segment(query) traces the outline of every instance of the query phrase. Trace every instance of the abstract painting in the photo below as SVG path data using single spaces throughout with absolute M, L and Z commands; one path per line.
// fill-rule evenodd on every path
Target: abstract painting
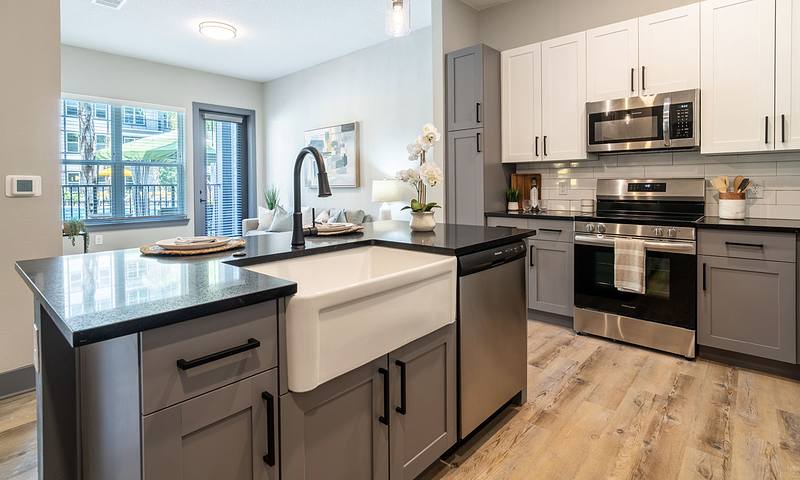
M 305 136 L 306 145 L 312 146 L 318 149 L 324 158 L 330 186 L 334 188 L 354 188 L 359 187 L 359 147 L 358 122 L 353 122 L 345 124 L 306 131 Z M 316 163 L 309 160 L 305 162 L 304 177 L 306 187 L 317 188 L 317 172 Z

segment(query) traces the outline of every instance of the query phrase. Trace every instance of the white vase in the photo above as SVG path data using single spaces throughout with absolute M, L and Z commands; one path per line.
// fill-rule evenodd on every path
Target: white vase
M 410 227 L 412 231 L 430 231 L 434 230 L 436 223 L 434 216 L 434 211 L 428 212 L 411 212 L 411 216 Z
M 519 209 L 519 203 L 517 202 L 508 202 L 507 205 L 507 210 L 510 211 L 518 211 Z

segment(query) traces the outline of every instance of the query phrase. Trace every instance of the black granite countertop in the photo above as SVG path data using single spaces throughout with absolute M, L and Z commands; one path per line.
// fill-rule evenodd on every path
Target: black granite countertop
M 800 220 L 782 219 L 748 218 L 741 220 L 727 220 L 712 216 L 707 216 L 699 220 L 696 224 L 698 228 L 712 228 L 742 230 L 765 231 L 795 233 L 800 233 Z
M 547 210 L 537 213 L 528 213 L 504 211 L 496 212 L 489 212 L 485 213 L 485 217 L 499 217 L 514 218 L 537 219 L 569 220 L 573 220 L 576 216 L 587 215 L 578 212 L 563 210 Z
M 75 347 L 126 335 L 293 294 L 298 290 L 293 282 L 256 273 L 239 267 L 268 261 L 371 245 L 417 250 L 447 255 L 462 255 L 520 240 L 528 236 L 532 231 L 513 228 L 439 224 L 433 232 L 411 232 L 407 222 L 382 221 L 367 224 L 364 232 L 340 236 L 307 237 L 305 249 L 291 249 L 291 232 L 246 237 L 245 257 L 234 257 L 228 253 L 193 257 L 162 257 L 142 256 L 137 249 L 132 249 L 22 261 L 17 262 L 16 268 L 70 344 Z

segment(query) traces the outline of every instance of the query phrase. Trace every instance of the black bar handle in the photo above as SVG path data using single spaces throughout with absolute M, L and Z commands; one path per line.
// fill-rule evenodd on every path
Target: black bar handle
M 383 377 L 383 415 L 378 417 L 379 422 L 383 423 L 384 425 L 389 426 L 389 418 L 388 414 L 389 406 L 389 387 L 388 370 L 383 368 L 379 368 L 378 371 Z
M 726 240 L 725 245 L 730 247 L 731 246 L 746 247 L 764 249 L 764 245 L 762 244 L 741 243 L 739 242 L 727 242 Z
M 269 466 L 275 466 L 275 419 L 274 396 L 268 392 L 262 392 L 262 399 L 266 400 L 267 420 L 267 451 L 262 460 Z
M 480 123 L 482 122 L 481 117 L 481 104 L 482 103 L 478 102 L 476 104 L 476 123 Z
M 643 64 L 641 67 L 641 89 L 643 92 L 646 88 L 645 77 L 645 68 L 646 68 Z
M 481 140 L 480 142 L 481 137 L 481 133 L 477 131 L 476 136 L 476 149 L 478 153 L 481 153 Z
M 560 229 L 541 228 L 537 229 L 544 232 L 559 233 L 560 233 L 564 230 Z
M 702 266 L 702 290 L 705 291 L 707 290 L 706 285 L 706 263 L 703 263 Z
M 178 368 L 184 371 L 206 364 L 250 350 L 257 348 L 261 345 L 259 341 L 253 338 L 249 338 L 246 343 L 241 345 L 195 359 L 191 360 L 180 359 L 176 362 Z
M 635 72 L 635 68 L 633 67 L 631 67 L 630 80 L 630 88 L 631 92 L 635 92 L 634 80 Z
M 539 155 L 539 136 L 535 136 L 535 156 L 538 157 Z
M 765 144 L 768 144 L 769 142 L 769 116 L 765 116 Z
M 543 136 L 543 155 L 546 156 L 547 156 L 547 135 Z
M 529 265 L 530 267 L 534 267 L 535 266 L 534 257 L 534 250 L 535 246 L 532 244 L 531 243 L 529 252 L 530 256 Z
M 781 114 L 781 142 L 784 143 L 786 142 L 785 135 L 785 114 Z
M 406 415 L 407 410 L 406 385 L 406 363 L 399 360 L 395 360 L 395 365 L 400 368 L 400 387 L 401 393 L 400 406 L 396 407 L 396 411 L 402 415 Z

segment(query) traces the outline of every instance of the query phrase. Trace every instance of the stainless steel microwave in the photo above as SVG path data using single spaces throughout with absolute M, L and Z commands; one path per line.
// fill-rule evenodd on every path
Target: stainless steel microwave
M 587 137 L 588 141 L 587 152 L 611 152 L 645 150 L 686 149 L 697 148 L 700 144 L 700 111 L 700 90 L 694 89 L 647 96 L 625 98 L 587 103 Z

